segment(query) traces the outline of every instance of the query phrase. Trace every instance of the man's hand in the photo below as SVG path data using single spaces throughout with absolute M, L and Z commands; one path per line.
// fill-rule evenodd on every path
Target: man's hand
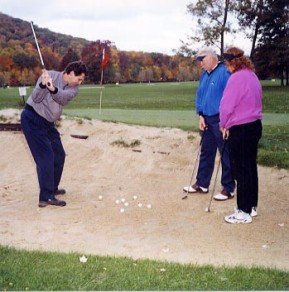
M 202 132 L 203 131 L 206 129 L 207 129 L 207 127 L 205 119 L 203 116 L 199 116 L 199 128 Z
M 52 79 L 49 74 L 47 70 L 43 68 L 41 77 L 42 81 L 42 84 L 46 86 L 50 91 L 54 91 L 55 89 L 54 85 L 53 87 Z

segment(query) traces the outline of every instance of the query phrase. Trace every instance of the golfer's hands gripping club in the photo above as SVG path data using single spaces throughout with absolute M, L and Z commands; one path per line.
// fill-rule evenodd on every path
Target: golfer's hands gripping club
M 48 72 L 45 68 L 44 70 L 43 68 L 41 77 L 42 79 L 42 84 L 46 86 L 50 91 L 54 91 L 55 89 L 54 85 L 53 87 L 52 79 L 48 73 Z

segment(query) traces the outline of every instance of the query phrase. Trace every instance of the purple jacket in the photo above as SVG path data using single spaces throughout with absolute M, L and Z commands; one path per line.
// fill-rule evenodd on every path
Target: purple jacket
M 260 82 L 258 78 L 254 72 L 248 69 L 241 69 L 231 75 L 229 79 L 225 89 L 223 95 L 220 105 L 220 127 L 228 129 L 232 127 L 232 126 L 244 124 L 256 121 L 262 119 L 262 88 Z

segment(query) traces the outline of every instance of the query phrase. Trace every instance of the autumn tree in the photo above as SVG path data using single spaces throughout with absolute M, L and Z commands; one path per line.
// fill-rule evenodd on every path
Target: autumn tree
M 110 60 L 110 48 L 113 42 L 109 41 L 103 41 L 97 40 L 84 47 L 81 53 L 81 58 L 83 62 L 87 65 L 88 69 L 87 83 L 88 82 L 96 83 L 100 82 L 101 78 L 101 70 L 102 54 L 104 47 L 107 55 Z M 106 66 L 109 67 L 110 63 L 111 62 Z
M 33 69 L 37 66 L 37 61 L 35 57 L 36 56 L 26 54 L 21 52 L 16 54 L 13 57 L 13 61 L 16 66 L 22 71 L 26 68 Z
M 225 33 L 230 33 L 235 31 L 233 28 L 232 23 L 228 20 L 228 16 L 230 12 L 234 10 L 235 5 L 235 1 L 231 0 L 198 0 L 190 4 L 187 7 L 188 12 L 194 17 L 197 17 L 197 21 L 196 34 L 189 38 L 191 42 L 196 43 L 204 43 L 205 45 L 218 47 L 220 50 L 220 55 L 222 55 L 224 50 L 225 38 Z M 188 44 L 183 43 L 183 49 L 184 51 Z
M 69 48 L 67 52 L 63 57 L 60 63 L 59 70 L 62 71 L 63 71 L 70 62 L 78 61 L 80 58 L 80 57 L 77 52 L 72 49 L 73 48 Z

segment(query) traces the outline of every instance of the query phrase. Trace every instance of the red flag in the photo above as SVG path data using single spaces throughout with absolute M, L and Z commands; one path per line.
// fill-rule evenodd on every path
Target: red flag
M 105 69 L 106 65 L 107 65 L 109 60 L 107 55 L 105 49 L 103 49 L 102 64 L 102 69 Z

